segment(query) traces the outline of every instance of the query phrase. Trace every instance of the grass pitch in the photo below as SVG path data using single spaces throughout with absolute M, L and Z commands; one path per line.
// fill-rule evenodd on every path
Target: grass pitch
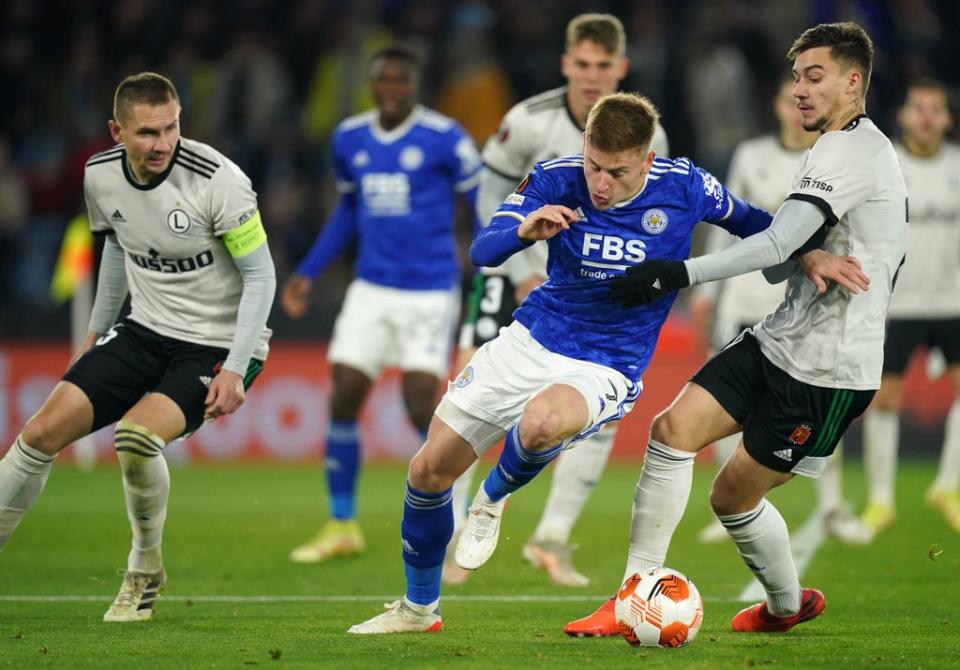
M 193 668 L 207 667 L 486 668 L 546 666 L 552 668 L 682 667 L 701 668 L 736 667 L 956 667 L 960 660 L 960 540 L 921 499 L 933 473 L 932 462 L 904 462 L 898 482 L 898 523 L 869 547 L 849 547 L 829 539 L 821 545 L 801 581 L 824 590 L 828 608 L 821 618 L 783 635 L 746 635 L 729 632 L 729 620 L 744 604 L 734 600 L 751 579 L 731 543 L 703 546 L 694 537 L 709 518 L 706 497 L 712 470 L 697 467 L 692 499 L 666 562 L 694 579 L 705 598 L 705 623 L 694 643 L 678 650 L 634 649 L 618 638 L 577 640 L 560 632 L 566 621 L 588 613 L 619 585 L 627 545 L 630 509 L 639 464 L 611 464 L 591 499 L 574 534 L 576 564 L 593 580 L 584 590 L 555 587 L 522 560 L 519 550 L 535 525 L 548 488 L 545 476 L 511 498 L 497 555 L 462 587 L 444 588 L 444 631 L 435 635 L 346 636 L 346 627 L 380 612 L 381 603 L 403 593 L 399 530 L 405 465 L 373 464 L 362 474 L 360 514 L 369 547 L 365 555 L 320 565 L 292 565 L 287 552 L 314 532 L 324 514 L 322 474 L 317 464 L 174 467 L 164 550 L 169 581 L 152 623 L 104 624 L 100 618 L 117 590 L 130 539 L 117 467 L 103 466 L 90 474 L 57 465 L 43 495 L 0 556 L 0 667 Z M 805 521 L 814 501 L 812 484 L 800 477 L 771 496 L 793 528 Z M 863 500 L 863 481 L 859 462 L 847 465 L 846 495 L 858 509 Z

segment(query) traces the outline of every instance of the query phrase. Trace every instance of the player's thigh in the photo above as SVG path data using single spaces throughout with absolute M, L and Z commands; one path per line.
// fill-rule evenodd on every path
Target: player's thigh
M 466 471 L 477 458 L 476 451 L 469 441 L 456 430 L 436 415 L 430 423 L 426 441 L 411 460 L 408 477 L 412 486 L 418 489 L 431 492 L 438 492 L 450 487 L 457 478 Z
M 872 405 L 877 410 L 892 412 L 898 412 L 901 405 L 904 379 L 903 374 L 886 372 L 882 374 L 880 387 L 875 394 Z
M 745 449 L 742 441 L 732 455 L 721 468 L 714 481 L 710 495 L 711 505 L 717 515 L 727 515 L 747 512 L 755 508 L 770 490 L 790 480 L 795 475 L 771 469 L 755 460 Z
M 328 360 L 334 364 L 342 364 L 363 372 L 371 380 L 376 379 L 381 369 L 395 361 L 397 349 L 390 324 L 390 316 L 394 308 L 392 301 L 396 291 L 357 279 L 350 284 L 340 311 L 336 319 L 328 353 Z
M 475 350 L 498 335 L 501 328 L 507 327 L 513 320 L 513 313 L 518 306 L 515 299 L 515 288 L 507 276 L 487 275 L 477 272 L 474 276 L 471 293 L 467 302 L 467 311 L 461 328 L 458 346 L 460 350 Z M 458 365 L 458 371 L 464 366 Z
M 744 331 L 708 360 L 692 378 L 669 407 L 655 417 L 651 431 L 651 438 L 675 449 L 694 452 L 722 438 L 739 432 L 740 428 L 762 393 L 763 371 L 759 346 L 752 332 Z
M 163 348 L 163 337 L 128 319 L 114 326 L 72 365 L 62 379 L 78 387 L 89 400 L 93 415 L 90 427 L 90 433 L 117 421 L 163 378 L 167 365 L 167 360 Z
M 770 362 L 765 365 L 766 377 L 766 393 L 744 423 L 743 443 L 746 450 L 754 460 L 773 470 L 813 477 L 819 477 L 849 424 L 866 409 L 875 394 L 873 390 L 834 389 L 814 386 L 795 380 Z
M 55 454 L 74 441 L 91 432 L 94 414 L 92 402 L 81 389 L 71 382 L 61 381 L 56 386 L 40 408 L 27 422 L 22 431 L 23 440 L 31 447 L 49 455 Z
M 159 428 L 140 422 L 168 441 L 186 433 L 194 433 L 203 423 L 210 383 L 219 373 L 229 352 L 224 348 L 168 340 L 169 359 L 164 376 L 153 389 L 153 395 L 160 395 L 171 401 L 178 411 L 174 411 L 168 404 L 159 402 L 149 405 L 148 409 L 157 411 L 156 421 Z M 251 358 L 244 379 L 244 389 L 249 388 L 263 368 L 263 362 Z M 136 420 L 128 415 L 127 420 Z
M 581 390 L 569 383 L 557 383 L 548 386 L 533 396 L 525 405 L 519 424 L 522 444 L 529 449 L 548 448 L 563 440 L 576 434 L 588 427 L 591 417 L 591 410 Z
M 694 381 L 686 384 L 670 405 L 655 417 L 651 427 L 651 439 L 681 451 L 695 452 L 725 437 L 735 434 L 741 430 L 741 425 L 712 393 Z
M 405 372 L 424 372 L 443 379 L 449 375 L 450 355 L 454 330 L 459 318 L 459 292 L 455 289 L 434 291 L 397 291 L 390 317 L 391 326 L 397 349 L 395 364 Z

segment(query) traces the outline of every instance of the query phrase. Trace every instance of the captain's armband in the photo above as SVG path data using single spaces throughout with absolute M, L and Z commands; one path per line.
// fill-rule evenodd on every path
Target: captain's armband
M 228 231 L 222 236 L 225 246 L 233 258 L 241 258 L 247 256 L 265 243 L 267 238 L 261 220 L 259 210 L 255 210 L 251 216 L 237 227 Z

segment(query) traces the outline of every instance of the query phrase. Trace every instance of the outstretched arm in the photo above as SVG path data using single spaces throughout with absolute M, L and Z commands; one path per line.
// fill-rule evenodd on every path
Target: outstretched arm
M 535 241 L 549 239 L 563 230 L 569 230 L 570 224 L 578 219 L 577 213 L 567 207 L 559 205 L 544 205 L 521 219 L 519 214 L 508 212 L 501 212 L 495 215 L 489 226 L 479 232 L 472 243 L 470 251 L 471 262 L 478 266 L 495 267 L 501 264 L 511 255 L 527 247 Z

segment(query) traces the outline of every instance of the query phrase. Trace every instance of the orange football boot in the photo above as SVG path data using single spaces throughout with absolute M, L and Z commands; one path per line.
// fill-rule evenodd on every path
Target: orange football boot
M 616 596 L 609 599 L 594 612 L 588 616 L 570 622 L 564 628 L 564 634 L 575 637 L 601 637 L 619 635 L 620 631 L 615 618 L 615 602 Z
M 825 609 L 825 598 L 820 591 L 810 588 L 804 588 L 801 593 L 802 604 L 798 613 L 794 615 L 783 617 L 776 616 L 770 613 L 765 602 L 753 605 L 742 610 L 732 618 L 731 625 L 735 632 L 786 632 L 796 625 L 813 619 L 819 616 Z

